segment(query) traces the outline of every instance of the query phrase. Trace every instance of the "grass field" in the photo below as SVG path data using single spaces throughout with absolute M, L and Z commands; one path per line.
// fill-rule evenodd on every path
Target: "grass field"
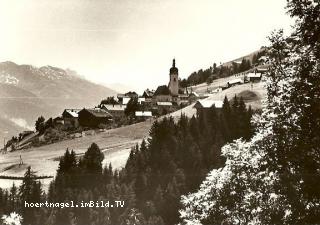
M 31 166 L 34 171 L 36 171 L 38 176 L 54 176 L 58 167 L 58 160 L 64 153 L 67 148 L 74 150 L 78 156 L 81 156 L 93 142 L 97 143 L 105 155 L 104 166 L 111 162 L 114 168 L 120 168 L 124 166 L 131 148 L 148 136 L 151 127 L 154 120 L 149 120 L 144 122 L 139 123 L 106 131 L 95 135 L 69 140 L 61 141 L 61 142 L 39 147 L 20 151 L 11 152 L 4 154 L 0 154 L 0 176 L 23 176 L 28 165 Z M 261 99 L 265 96 L 266 92 L 262 83 L 255 83 L 252 88 L 250 84 L 244 84 L 233 87 L 212 95 L 207 99 L 218 100 L 223 100 L 226 95 L 230 99 L 235 95 L 240 93 L 247 98 L 246 104 L 252 106 L 252 108 L 261 108 Z M 169 115 L 177 119 L 182 113 L 190 117 L 196 113 L 193 104 Z M 228 80 L 235 79 L 230 77 L 216 80 L 208 86 L 209 88 L 213 88 L 225 85 Z M 14 181 L 18 185 L 22 181 L 16 180 L 0 179 L 0 188 L 9 188 Z M 207 89 L 207 84 L 203 84 L 194 87 L 193 90 L 201 94 L 205 93 Z M 44 184 L 45 190 L 52 179 L 44 179 L 40 181 Z M 19 167 L 20 155 L 24 164 Z

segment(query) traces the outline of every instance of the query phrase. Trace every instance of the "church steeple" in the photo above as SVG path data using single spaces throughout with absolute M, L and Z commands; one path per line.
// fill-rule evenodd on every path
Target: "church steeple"
M 176 67 L 175 62 L 175 57 L 172 62 L 172 67 L 170 69 L 170 79 L 168 87 L 169 87 L 170 92 L 172 96 L 178 96 L 179 86 L 178 68 Z
M 178 74 L 178 69 L 175 64 L 175 57 L 173 60 L 172 66 L 170 70 L 170 74 Z

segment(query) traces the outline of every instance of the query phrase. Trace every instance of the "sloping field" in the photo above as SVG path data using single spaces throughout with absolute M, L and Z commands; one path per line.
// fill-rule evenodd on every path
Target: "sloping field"
M 38 175 L 54 176 L 58 167 L 59 157 L 62 156 L 67 148 L 72 149 L 80 156 L 84 153 L 91 144 L 93 142 L 97 143 L 104 153 L 105 157 L 104 164 L 112 163 L 115 169 L 122 167 L 125 163 L 131 148 L 147 136 L 153 121 L 149 120 L 144 122 L 124 127 L 114 129 L 94 135 L 70 140 L 66 140 L 61 142 L 35 148 L 31 148 L 26 150 L 12 152 L 4 154 L 0 153 L 0 175 L 11 176 L 23 176 L 26 167 L 30 165 L 35 172 L 36 170 Z M 11 186 L 13 181 L 0 179 L 0 188 L 6 188 Z M 45 185 L 49 183 L 50 179 L 41 180 Z M 20 155 L 24 164 L 19 167 Z M 14 181 L 17 185 L 20 181 Z
M 93 142 L 97 143 L 99 147 L 103 150 L 105 156 L 104 165 L 112 162 L 113 168 L 120 168 L 124 166 L 128 156 L 132 147 L 148 136 L 151 127 L 154 120 L 149 120 L 144 122 L 110 130 L 90 136 L 68 140 L 53 144 L 5 154 L 0 154 L 0 175 L 13 176 L 23 176 L 26 167 L 30 165 L 34 171 L 37 171 L 37 175 L 54 176 L 58 167 L 58 160 L 64 153 L 67 148 L 74 150 L 78 156 L 81 156 Z M 212 95 L 207 99 L 218 100 L 223 100 L 226 95 L 230 99 L 235 95 L 241 93 L 248 97 L 247 105 L 251 105 L 254 108 L 261 108 L 261 100 L 266 94 L 262 83 L 255 83 L 252 88 L 250 84 L 244 84 L 233 87 Z M 193 104 L 171 114 L 174 118 L 179 118 L 183 112 L 186 116 L 191 117 L 196 113 Z M 11 186 L 14 181 L 17 184 L 22 181 L 16 181 L 0 179 L 0 188 L 7 188 Z M 224 85 L 230 78 L 216 80 L 215 84 L 209 86 L 219 85 Z M 205 93 L 201 91 L 206 89 L 206 84 L 196 87 L 199 93 Z M 40 181 L 47 187 L 51 179 L 45 179 Z M 19 168 L 20 154 L 24 164 Z

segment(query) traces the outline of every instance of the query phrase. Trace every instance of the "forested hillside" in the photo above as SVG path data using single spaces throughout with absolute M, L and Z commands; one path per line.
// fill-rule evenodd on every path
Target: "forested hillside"
M 241 58 L 234 60 L 230 62 L 224 63 L 218 66 L 215 62 L 212 66 L 206 69 L 201 69 L 190 74 L 188 78 L 180 81 L 180 87 L 186 87 L 195 85 L 207 82 L 209 83 L 216 79 L 226 77 L 246 71 L 255 68 L 261 64 L 261 57 L 266 55 L 266 48 L 262 47 L 261 49 L 255 52 Z
M 1 214 L 15 211 L 20 213 L 24 219 L 23 224 L 39 224 L 58 225 L 75 224 L 79 225 L 102 224 L 148 224 L 152 225 L 175 224 L 179 222 L 180 196 L 196 190 L 199 185 L 209 171 L 214 168 L 219 168 L 224 165 L 225 158 L 220 157 L 220 149 L 226 143 L 236 138 L 243 137 L 247 140 L 252 136 L 253 128 L 250 123 L 252 113 L 251 109 L 247 109 L 242 99 L 235 98 L 230 103 L 226 97 L 222 111 L 212 108 L 209 116 L 194 117 L 190 119 L 183 115 L 176 124 L 172 118 L 165 118 L 161 121 L 154 123 L 150 132 L 150 138 L 132 150 L 125 168 L 119 171 L 113 171 L 111 165 L 106 168 L 102 168 L 103 155 L 96 144 L 92 144 L 82 158 L 78 160 L 74 152 L 67 151 L 60 161 L 59 167 L 56 178 L 50 186 L 49 191 L 46 195 L 42 194 L 40 184 L 35 181 L 31 169 L 27 171 L 25 178 L 21 187 L 12 187 L 9 192 L 0 191 Z M 102 200 L 107 201 L 119 200 L 124 202 L 124 208 L 65 208 L 61 209 L 35 208 L 24 208 L 23 204 L 25 200 L 29 202 L 66 202 L 72 200 L 76 202 L 84 201 L 85 202 Z

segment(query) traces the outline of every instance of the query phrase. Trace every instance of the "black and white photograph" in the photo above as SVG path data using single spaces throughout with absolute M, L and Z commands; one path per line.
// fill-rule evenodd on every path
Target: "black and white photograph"
M 320 225 L 320 0 L 0 0 L 0 225 Z

